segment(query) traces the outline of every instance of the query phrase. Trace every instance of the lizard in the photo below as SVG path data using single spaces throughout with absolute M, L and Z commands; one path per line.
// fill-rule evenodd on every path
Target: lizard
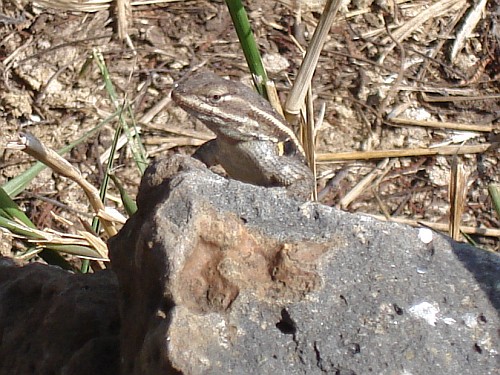
M 239 82 L 227 80 L 211 72 L 200 72 L 192 75 L 174 85 L 171 96 L 176 104 L 202 122 L 215 133 L 216 138 L 201 145 L 192 156 L 209 166 L 220 164 L 231 178 L 255 185 L 270 187 L 285 187 L 290 195 L 305 199 L 310 197 L 314 187 L 314 177 L 306 163 L 303 148 L 284 118 L 274 110 L 269 102 L 250 88 Z

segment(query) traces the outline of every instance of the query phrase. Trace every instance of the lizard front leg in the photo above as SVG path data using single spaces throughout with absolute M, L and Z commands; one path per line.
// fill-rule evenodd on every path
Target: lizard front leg
M 300 154 L 293 154 L 287 155 L 283 149 L 284 145 L 268 141 L 250 141 L 248 142 L 240 142 L 237 146 L 241 154 L 245 154 L 250 160 L 250 164 L 256 167 L 261 181 L 259 185 L 267 186 L 284 187 L 288 190 L 289 194 L 301 198 L 306 199 L 310 198 L 314 188 L 314 178 L 312 172 L 305 162 Z
M 206 142 L 199 147 L 192 156 L 194 158 L 199 160 L 209 167 L 211 167 L 219 163 L 217 156 L 219 154 L 219 150 L 216 138 Z

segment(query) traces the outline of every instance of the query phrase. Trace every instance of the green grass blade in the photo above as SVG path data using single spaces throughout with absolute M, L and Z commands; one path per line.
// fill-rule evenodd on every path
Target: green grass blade
M 76 245 L 65 245 L 49 244 L 44 246 L 50 250 L 73 255 L 80 257 L 84 257 L 89 258 L 93 260 L 106 260 L 94 249 L 86 246 Z
M 133 121 L 134 115 L 132 108 L 127 100 L 123 100 L 123 104 L 118 104 L 122 101 L 118 97 L 110 77 L 103 55 L 98 51 L 94 49 L 93 56 L 101 72 L 102 77 L 104 81 L 107 92 L 115 107 L 120 112 L 119 122 L 127 138 L 129 147 L 132 153 L 133 157 L 138 169 L 142 175 L 147 165 L 147 157 L 145 149 L 141 141 L 135 121 Z M 124 116 L 126 112 L 131 120 L 132 118 L 132 126 L 130 127 Z M 111 153 L 110 159 L 113 158 L 114 153 Z
M 20 194 L 38 174 L 46 168 L 44 164 L 40 162 L 36 162 L 34 165 L 19 175 L 10 180 L 3 185 L 3 189 L 9 196 L 13 198 Z
M 44 240 L 45 238 L 43 235 L 39 234 L 35 228 L 25 226 L 14 221 L 8 218 L 0 216 L 0 227 L 8 229 L 12 233 L 23 236 L 30 239 L 37 240 Z
M 28 227 L 35 228 L 35 226 L 32 222 L 26 215 L 19 207 L 10 197 L 1 186 L 0 189 L 0 207 L 2 211 L 6 215 L 1 215 L 9 219 L 17 219 Z
M 254 81 L 257 91 L 267 99 L 265 84 L 268 80 L 267 75 L 260 56 L 259 50 L 252 31 L 245 8 L 240 0 L 226 0 L 226 4 L 228 8 L 246 60 L 251 73 L 255 76 L 261 78 Z
M 60 254 L 53 250 L 45 249 L 38 254 L 47 264 L 58 266 L 63 269 L 68 270 L 74 270 L 70 263 L 67 262 Z
M 135 202 L 132 198 L 124 188 L 119 179 L 114 175 L 110 175 L 110 177 L 113 181 L 115 185 L 118 189 L 125 209 L 128 215 L 131 216 L 137 211 L 137 206 Z

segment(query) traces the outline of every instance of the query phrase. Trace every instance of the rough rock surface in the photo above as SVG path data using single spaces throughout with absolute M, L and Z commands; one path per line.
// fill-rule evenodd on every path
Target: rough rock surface
M 290 200 L 282 189 L 265 189 L 217 177 L 191 158 L 179 156 L 158 162 L 147 170 L 138 198 L 139 211 L 110 243 L 112 263 L 120 284 L 120 309 L 122 317 L 121 360 L 123 374 L 153 374 L 182 372 L 188 374 L 368 374 L 493 374 L 497 369 L 500 260 L 498 256 L 457 243 L 427 230 L 376 221 L 368 217 L 344 213 L 321 205 Z M 423 234 L 432 235 L 431 242 L 421 240 Z
M 40 264 L 31 264 L 20 268 L 6 258 L 0 258 L 0 375 L 42 375 L 55 374 L 72 375 L 105 374 L 114 375 L 119 373 L 119 320 L 117 296 L 117 282 L 113 273 L 105 271 L 90 275 L 75 275 L 55 267 L 50 267 Z

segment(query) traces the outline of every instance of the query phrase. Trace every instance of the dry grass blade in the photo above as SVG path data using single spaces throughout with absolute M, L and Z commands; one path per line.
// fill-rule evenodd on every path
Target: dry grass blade
M 43 7 L 55 9 L 59 9 L 71 11 L 94 12 L 107 9 L 113 4 L 113 0 L 35 0 L 36 5 Z M 165 3 L 178 2 L 181 0 L 139 0 L 131 2 L 128 0 L 131 6 L 135 6 Z
M 389 219 L 382 215 L 366 214 L 366 215 L 382 221 L 389 221 L 404 224 L 410 225 L 416 227 L 425 226 L 441 232 L 448 232 L 449 228 L 449 225 L 445 223 L 437 223 L 428 221 L 420 220 L 415 220 L 404 218 L 391 216 Z M 464 226 L 459 229 L 464 233 L 469 234 L 486 236 L 493 237 L 500 237 L 500 229 L 485 228 L 471 227 L 464 227 Z
M 292 90 L 287 100 L 285 107 L 285 113 L 294 116 L 299 113 L 303 103 L 314 72 L 322 49 L 336 14 L 341 4 L 341 0 L 327 0 L 319 23 L 315 31 L 303 62 L 300 68 Z
M 160 100 L 150 109 L 138 120 L 138 124 L 149 124 L 156 115 L 162 111 L 167 104 L 171 102 L 171 90 L 169 93 Z
M 108 257 L 106 244 L 100 239 L 88 232 L 83 235 L 71 235 L 59 232 L 52 229 L 40 230 L 30 227 L 16 220 L 10 220 L 0 216 L 0 224 L 3 229 L 9 231 L 14 237 L 34 245 L 34 251 L 29 251 L 19 256 L 20 260 L 32 257 L 44 249 L 48 249 L 69 254 L 75 255 L 81 258 L 85 258 L 94 260 L 109 261 Z
M 481 101 L 488 100 L 497 101 L 500 99 L 500 95 L 464 95 L 450 96 L 452 95 L 444 96 L 428 96 L 425 92 L 421 92 L 422 99 L 428 103 L 444 103 L 453 102 L 476 101 Z
M 37 138 L 30 134 L 21 133 L 19 142 L 12 142 L 8 144 L 7 148 L 15 149 L 19 149 L 25 152 L 39 161 L 45 164 L 58 173 L 73 180 L 83 189 L 96 213 L 105 208 L 101 200 L 97 189 L 83 178 L 80 172 L 67 161 L 54 151 L 43 145 Z M 111 237 L 115 235 L 117 231 L 114 224 L 105 220 L 101 220 L 107 235 Z
M 109 8 L 112 0 L 89 0 L 85 1 L 73 0 L 37 0 L 36 4 L 42 7 L 57 9 L 67 10 L 72 11 L 95 12 Z
M 86 231 L 79 231 L 79 233 L 88 243 L 92 245 L 92 246 L 101 256 L 104 260 L 109 260 L 108 255 L 108 249 L 106 243 L 99 238 Z
M 345 208 L 357 198 L 361 193 L 365 191 L 368 186 L 379 176 L 383 173 L 385 169 L 389 162 L 388 158 L 383 160 L 369 173 L 347 194 L 339 201 L 340 207 Z
M 301 126 L 300 131 L 305 154 L 308 164 L 313 172 L 314 179 L 316 180 L 317 174 L 316 167 L 316 163 L 315 156 L 316 158 L 315 147 L 315 130 L 314 111 L 313 98 L 311 86 L 309 86 L 308 94 L 306 98 L 306 114 L 305 112 L 306 121 L 305 122 L 306 126 Z M 317 200 L 317 187 L 315 183 L 313 193 L 313 200 Z
M 364 151 L 328 153 L 318 154 L 316 158 L 317 162 L 330 162 L 346 160 L 358 160 L 379 159 L 389 157 L 402 157 L 423 156 L 440 155 L 471 154 L 482 153 L 487 151 L 494 146 L 489 143 L 484 143 L 486 144 L 463 146 L 448 146 L 432 148 L 399 149 L 386 150 Z
M 471 9 L 464 22 L 457 34 L 450 53 L 450 60 L 453 64 L 457 56 L 461 49 L 464 47 L 466 39 L 468 38 L 477 25 L 482 15 L 487 2 L 487 0 L 480 0 L 474 5 L 472 5 Z
M 274 81 L 270 80 L 267 80 L 264 84 L 266 91 L 268 99 L 268 100 L 276 111 L 283 116 L 284 116 L 283 109 L 281 105 L 280 101 Z
M 108 161 L 112 153 L 116 156 L 117 151 L 121 149 L 125 146 L 129 144 L 128 139 L 129 141 L 129 137 L 136 137 L 139 132 L 140 134 L 141 128 L 137 127 L 134 128 L 130 129 L 130 133 L 129 136 L 128 136 L 124 134 L 120 135 L 116 145 L 116 147 L 113 151 L 113 147 L 110 147 L 104 151 L 101 155 L 99 159 L 101 164 L 106 164 Z
M 397 42 L 401 42 L 418 29 L 426 22 L 430 19 L 439 17 L 443 15 L 457 10 L 464 6 L 467 2 L 464 0 L 442 0 L 434 4 L 400 27 L 392 32 L 392 36 Z M 382 63 L 387 55 L 393 50 L 397 43 L 392 43 L 384 52 L 379 59 L 379 63 Z M 382 42 L 385 44 L 389 42 L 389 38 Z
M 449 122 L 444 122 L 428 120 L 423 121 L 419 120 L 406 119 L 402 118 L 391 118 L 390 121 L 395 124 L 400 125 L 418 126 L 449 129 L 464 131 L 492 132 L 493 126 L 490 124 L 464 124 Z
M 452 238 L 458 241 L 460 237 L 460 226 L 466 195 L 466 183 L 467 179 L 462 165 L 457 157 L 454 157 L 452 162 L 449 189 L 450 213 L 449 228 L 449 232 Z
M 307 94 L 305 117 L 306 126 L 301 128 L 301 134 L 307 161 L 313 172 L 314 177 L 316 178 L 314 122 L 311 82 L 320 54 L 336 15 L 341 5 L 341 0 L 327 0 L 321 17 L 298 73 L 296 80 L 285 105 L 285 112 L 287 116 L 292 118 L 300 113 L 301 109 L 304 108 L 304 100 Z M 317 199 L 316 184 L 313 194 L 313 200 Z
M 494 208 L 497 213 L 497 216 L 500 217 L 500 185 L 494 184 L 490 184 L 488 187 L 488 191 L 491 198 L 492 202 Z
M 129 20 L 132 21 L 132 14 L 130 0 L 116 0 L 116 6 L 117 24 L 118 36 L 121 40 L 125 40 L 128 36 Z

